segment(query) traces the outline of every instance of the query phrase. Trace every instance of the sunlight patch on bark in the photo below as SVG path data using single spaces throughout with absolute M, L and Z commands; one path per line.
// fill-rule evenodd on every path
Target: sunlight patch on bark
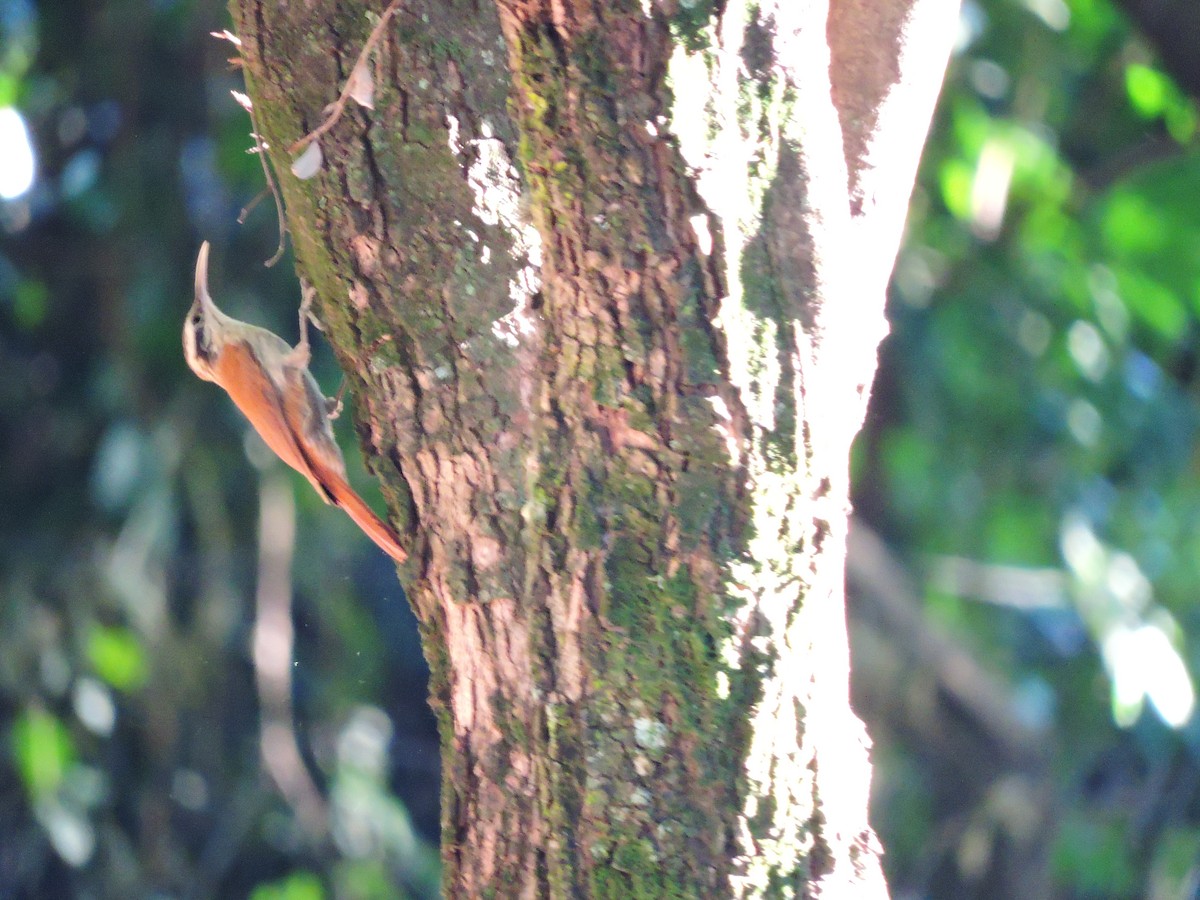
M 740 122 L 762 121 L 765 112 L 762 98 L 743 81 L 739 57 L 743 36 L 743 24 L 748 14 L 745 3 L 730 2 L 725 12 L 721 34 L 712 33 L 708 49 L 692 53 L 680 42 L 676 44 L 669 65 L 668 75 L 674 100 L 669 127 L 679 141 L 680 152 L 696 174 L 697 192 L 723 225 L 725 294 L 716 324 L 727 334 L 731 378 L 746 403 L 753 422 L 764 429 L 774 428 L 775 374 L 762 370 L 773 361 L 748 357 L 761 342 L 755 332 L 776 326 L 774 321 L 751 313 L 745 306 L 741 268 L 746 244 L 761 232 L 763 201 L 775 171 L 776 135 L 743 135 Z M 746 375 L 763 371 L 767 382 L 757 386 Z
M 739 897 L 788 896 L 792 885 L 817 882 L 830 891 L 874 881 L 855 864 L 868 839 L 866 804 L 869 778 L 864 731 L 849 709 L 846 682 L 848 670 L 841 575 L 848 507 L 848 450 L 861 422 L 877 341 L 884 331 L 882 286 L 869 281 L 859 261 L 875 254 L 849 240 L 851 215 L 841 133 L 828 82 L 829 48 L 809 4 L 755 6 L 730 0 L 707 48 L 693 53 L 678 43 L 668 68 L 674 101 L 670 125 L 697 180 L 698 192 L 722 229 L 726 293 L 714 324 L 726 335 L 730 373 L 752 425 L 745 458 L 752 493 L 750 541 L 745 554 L 728 565 L 730 592 L 744 603 L 734 614 L 735 632 L 720 650 L 733 680 L 755 654 L 761 697 L 751 715 L 751 739 L 742 761 L 746 779 L 732 892 Z M 887 891 L 880 880 L 869 889 L 880 897 Z M 770 256 L 771 272 L 759 271 Z M 766 35 L 770 49 L 755 44 Z
M 530 299 L 541 287 L 542 244 L 540 234 L 522 210 L 520 176 L 510 160 L 503 142 L 494 136 L 486 121 L 481 127 L 482 137 L 460 141 L 460 122 L 452 115 L 447 115 L 449 149 L 467 166 L 467 180 L 475 199 L 474 212 L 484 224 L 500 226 L 511 241 L 508 252 L 520 266 L 509 284 L 509 295 L 515 306 L 508 314 L 493 322 L 492 333 L 498 340 L 515 350 L 523 338 L 537 334 L 529 304 Z M 484 253 L 490 254 L 490 248 L 483 246 Z
M 922 0 L 914 3 L 901 31 L 898 76 L 878 106 L 875 124 L 868 136 L 855 192 L 862 205 L 854 221 L 856 245 L 898 249 L 912 190 L 895 190 L 895 185 L 911 184 L 924 145 L 927 129 L 945 72 L 947 59 L 959 31 L 959 0 Z M 879 292 L 886 288 L 895 260 L 894 253 L 872 253 L 867 281 Z M 926 124 L 921 128 L 913 127 L 914 123 Z

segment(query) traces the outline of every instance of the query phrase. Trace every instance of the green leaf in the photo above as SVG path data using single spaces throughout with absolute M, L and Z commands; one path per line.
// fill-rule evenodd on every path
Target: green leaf
M 958 145 L 960 154 L 972 160 L 977 158 L 994 127 L 993 119 L 988 114 L 980 103 L 963 100 L 953 106 L 953 132 Z
M 1133 316 L 1167 339 L 1176 340 L 1182 337 L 1188 322 L 1187 308 L 1180 298 L 1169 288 L 1139 271 L 1121 270 L 1117 274 L 1120 295 Z
M 971 194 L 975 169 L 962 159 L 950 159 L 943 164 L 939 172 L 939 176 L 942 198 L 946 208 L 957 218 L 964 221 L 971 219 Z
M 897 499 L 897 503 L 915 512 L 926 504 L 930 493 L 930 478 L 937 465 L 937 456 L 935 448 L 925 435 L 915 428 L 895 429 L 886 435 L 882 449 L 882 463 L 890 490 Z
M 68 729 L 56 716 L 40 708 L 30 707 L 16 720 L 12 732 L 12 747 L 17 769 L 28 792 L 35 799 L 51 794 L 61 785 L 67 771 L 74 765 L 76 757 L 73 739 Z
M 1168 237 L 1168 231 L 1162 220 L 1159 209 L 1152 205 L 1141 195 L 1128 191 L 1120 191 L 1111 197 L 1106 208 L 1102 225 L 1105 242 L 1110 251 L 1118 253 L 1152 253 L 1159 250 Z
M 1162 72 L 1141 64 L 1131 64 L 1126 67 L 1125 76 L 1126 92 L 1135 111 L 1146 118 L 1155 118 L 1162 115 L 1173 86 L 1169 78 Z
M 130 690 L 138 688 L 144 683 L 146 675 L 146 663 L 143 651 L 135 635 L 126 628 L 96 626 L 88 637 L 87 655 L 97 674 L 112 686 L 120 690 Z
M 275 882 L 257 885 L 250 895 L 250 900 L 324 900 L 325 894 L 324 888 L 319 878 L 310 872 L 295 872 Z
M 1119 14 L 1108 0 L 1067 0 L 1071 13 L 1071 26 L 1069 30 L 1069 37 L 1090 55 L 1097 52 L 1102 44 L 1113 32 L 1123 29 L 1124 25 Z
M 20 84 L 19 80 L 8 73 L 0 73 L 0 107 L 14 106 L 17 101 Z
M 1187 144 L 1195 134 L 1198 122 L 1195 104 L 1189 100 L 1180 96 L 1174 102 L 1170 103 L 1164 113 L 1164 119 L 1168 132 L 1174 140 L 1181 144 Z
M 1195 132 L 1197 125 L 1197 116 L 1194 103 L 1186 97 L 1166 74 L 1147 66 L 1132 63 L 1126 69 L 1126 89 L 1134 110 L 1145 119 L 1163 118 L 1171 138 L 1182 144 L 1187 143 Z
M 41 281 L 27 279 L 20 282 L 15 291 L 13 302 L 13 312 L 14 318 L 21 329 L 27 331 L 33 330 L 43 323 L 49 304 L 49 296 L 47 286 Z
M 1200 845 L 1200 829 L 1182 827 L 1173 829 L 1167 829 L 1155 848 L 1153 868 L 1153 876 L 1158 883 L 1165 882 L 1169 887 L 1164 896 L 1185 896 L 1196 848 Z
M 398 886 L 394 884 L 380 859 L 361 859 L 345 860 L 335 866 L 333 879 L 335 896 L 347 900 L 397 900 L 409 895 L 398 893 Z
M 987 520 L 983 523 L 988 559 L 999 563 L 1017 565 L 1031 565 L 1046 564 L 1052 561 L 1049 549 L 1053 544 L 1053 520 L 1049 510 L 1035 502 L 1036 498 L 1023 495 L 1009 494 L 996 498 Z
M 1127 835 L 1129 824 L 1121 818 L 1111 817 L 1087 816 L 1073 809 L 1061 824 L 1051 852 L 1052 866 L 1058 879 L 1076 886 L 1084 895 L 1105 896 L 1132 896 L 1136 894 L 1137 877 L 1131 861 Z

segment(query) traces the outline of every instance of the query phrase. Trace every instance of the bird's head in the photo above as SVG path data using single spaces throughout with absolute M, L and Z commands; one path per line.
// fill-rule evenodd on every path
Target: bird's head
M 195 296 L 184 324 L 183 343 L 185 358 L 190 368 L 203 380 L 214 381 L 213 369 L 224 343 L 224 322 L 227 318 L 215 305 L 208 292 L 207 275 L 209 244 L 206 240 L 200 247 L 195 270 Z

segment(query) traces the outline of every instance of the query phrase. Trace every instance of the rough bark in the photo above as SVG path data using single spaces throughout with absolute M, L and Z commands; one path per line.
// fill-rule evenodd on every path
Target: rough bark
M 353 107 L 322 141 L 326 166 L 312 181 L 295 180 L 282 149 L 314 127 L 348 75 L 371 25 L 364 3 L 233 1 L 249 91 L 280 177 L 300 270 L 317 288 L 330 339 L 352 379 L 361 440 L 412 553 L 400 575 L 421 622 L 444 743 L 443 878 L 448 896 L 806 896 L 848 887 L 885 892 L 865 811 L 869 771 L 862 728 L 849 709 L 842 583 L 847 517 L 847 453 L 862 416 L 883 326 L 883 294 L 956 9 L 946 0 L 814 3 L 406 2 L 375 55 L 375 110 Z

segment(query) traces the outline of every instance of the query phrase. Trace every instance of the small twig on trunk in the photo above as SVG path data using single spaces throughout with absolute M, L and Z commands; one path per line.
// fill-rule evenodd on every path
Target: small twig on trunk
M 329 109 L 326 119 L 317 127 L 289 147 L 289 153 L 293 155 L 331 129 L 340 118 L 355 86 L 355 74 L 361 66 L 365 66 L 367 58 L 382 35 L 386 24 L 398 9 L 402 0 L 392 0 L 381 16 L 366 41 L 353 67 L 339 96 Z
M 285 239 L 286 227 L 283 204 L 277 185 L 268 165 L 266 147 L 262 140 L 254 111 L 252 106 L 247 106 L 247 110 L 250 116 L 256 148 L 261 162 L 265 180 L 275 203 L 279 227 L 279 238 L 277 250 L 273 256 L 263 264 L 267 267 L 271 267 L 281 259 L 285 250 Z M 258 201 L 258 197 L 242 210 L 238 220 L 240 224 Z

